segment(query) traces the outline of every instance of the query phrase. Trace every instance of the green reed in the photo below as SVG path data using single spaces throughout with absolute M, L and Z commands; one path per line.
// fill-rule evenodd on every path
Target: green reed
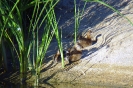
M 75 44 L 77 40 L 77 36 L 79 27 L 81 20 L 83 14 L 86 6 L 87 2 L 85 2 L 84 7 L 83 6 L 82 11 L 79 10 L 79 6 L 78 8 L 77 5 L 76 0 L 74 0 L 74 16 L 75 20 L 74 31 L 74 42 Z
M 2 23 L 0 26 L 1 30 L 0 35 L 0 45 L 1 45 L 0 50 L 4 50 L 1 47 L 3 47 L 3 40 L 2 40 L 4 37 L 8 39 L 9 40 L 5 42 L 9 42 L 11 46 L 9 47 L 13 47 L 13 50 L 10 51 L 16 56 L 19 61 L 19 65 L 21 77 L 21 80 L 24 81 L 26 80 L 27 72 L 27 71 L 31 71 L 33 73 L 31 74 L 39 77 L 39 75 L 41 70 L 41 66 L 45 58 L 45 55 L 52 39 L 54 34 L 55 34 L 57 40 L 59 45 L 60 51 L 62 51 L 62 45 L 61 40 L 59 34 L 57 23 L 55 15 L 54 10 L 55 5 L 60 1 L 58 0 L 54 1 L 48 0 L 43 1 L 35 0 L 30 1 L 24 0 L 25 1 L 19 0 L 12 0 L 11 2 L 7 0 L 2 0 L 0 3 L 0 12 L 1 17 L 0 22 Z M 40 29 L 44 29 L 40 31 L 43 31 L 42 35 L 39 35 L 39 33 Z M 0 53 L 2 56 L 6 56 L 7 55 L 3 55 L 7 52 L 3 51 L 3 53 Z M 30 15 L 29 13 L 28 15 L 27 11 L 31 11 Z M 5 57 L 3 61 L 7 59 Z M 13 58 L 15 62 L 15 60 L 17 59 Z M 15 38 L 15 42 L 14 40 Z

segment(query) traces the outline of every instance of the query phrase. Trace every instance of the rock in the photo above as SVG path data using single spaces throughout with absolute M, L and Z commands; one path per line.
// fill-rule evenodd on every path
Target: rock
M 83 33 L 84 29 L 88 28 L 94 32 L 94 36 L 100 34 L 102 35 L 98 40 L 97 44 L 90 46 L 86 47 L 83 51 L 83 54 L 81 60 L 82 62 L 77 65 L 76 65 L 69 70 L 67 71 L 61 71 L 61 63 L 56 66 L 41 73 L 41 80 L 49 82 L 60 82 L 81 83 L 95 84 L 104 85 L 130 86 L 130 88 L 133 84 L 133 56 L 132 54 L 133 50 L 133 26 L 125 19 L 116 14 L 117 13 L 110 12 L 111 10 L 100 5 L 94 4 L 96 3 L 91 3 L 91 5 L 89 4 L 91 6 L 86 7 L 85 12 L 82 18 L 81 24 L 79 28 Z M 119 5 L 115 7 L 120 11 L 133 22 L 133 17 L 132 12 L 133 10 L 132 5 L 133 1 L 129 1 L 127 0 L 123 1 L 121 0 L 117 0 L 119 1 L 115 1 L 107 2 L 114 6 Z M 70 22 L 69 18 L 64 24 L 60 24 L 60 27 L 64 28 L 62 29 L 68 31 L 64 33 L 66 33 L 71 32 L 69 31 L 73 29 L 74 24 L 72 20 Z M 105 15 L 100 15 L 102 14 L 103 11 Z M 69 15 L 73 13 L 68 13 Z M 92 15 L 91 18 L 90 17 L 89 19 L 90 15 Z M 97 10 L 98 11 L 100 12 L 98 14 Z M 69 25 L 66 24 L 69 23 Z M 63 34 L 66 35 L 68 34 Z

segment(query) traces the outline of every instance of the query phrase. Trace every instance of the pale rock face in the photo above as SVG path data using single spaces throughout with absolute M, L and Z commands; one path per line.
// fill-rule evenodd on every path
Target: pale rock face
M 58 80 L 60 82 L 71 82 L 74 80 L 75 83 L 86 83 L 95 84 L 121 85 L 125 85 L 132 86 L 133 80 L 132 81 L 133 75 L 133 26 L 125 19 L 119 16 L 115 13 L 112 13 L 107 15 L 106 11 L 102 17 L 104 17 L 103 21 L 97 22 L 97 19 L 93 19 L 93 16 L 95 12 L 96 11 L 92 12 L 91 11 L 92 8 L 95 8 L 95 5 L 91 5 L 91 6 L 85 9 L 85 13 L 83 15 L 83 19 L 80 25 L 79 29 L 80 32 L 88 28 L 93 31 L 94 40 L 98 34 L 102 34 L 101 35 L 98 39 L 97 43 L 91 46 L 85 47 L 83 50 L 82 59 L 81 57 L 82 62 L 71 69 L 67 72 L 61 73 L 57 74 L 57 76 L 60 74 L 63 76 Z M 120 10 L 124 16 L 129 17 L 129 18 L 133 23 L 133 16 L 132 14 L 133 10 L 132 6 L 133 0 L 129 1 L 127 0 L 123 1 L 119 0 L 121 1 L 115 5 L 124 6 Z M 74 28 L 70 25 L 74 25 L 74 21 L 73 23 L 72 20 L 69 20 L 64 24 L 60 26 L 68 31 L 67 32 L 71 31 Z M 91 21 L 94 26 L 90 27 L 89 23 L 91 23 Z M 90 18 L 89 11 L 90 12 L 91 12 L 90 14 L 92 14 L 92 18 Z M 97 14 L 95 17 L 99 16 L 100 17 L 102 15 Z M 57 81 L 53 79 L 56 77 L 53 77 L 52 81 Z M 98 7 L 102 9 L 102 5 Z M 69 23 L 69 25 L 66 24 Z
M 112 64 L 116 65 L 125 66 L 133 66 L 133 58 L 132 60 L 133 56 L 132 54 L 133 48 L 133 41 L 130 40 L 133 39 L 133 35 L 130 35 L 130 36 L 126 38 L 125 39 L 123 34 L 122 34 L 118 36 L 113 39 L 112 40 L 109 44 L 103 47 L 97 51 L 93 53 L 93 54 L 88 57 L 82 58 L 85 59 L 89 59 L 89 57 L 93 56 L 93 58 L 91 61 L 91 63 L 95 63 L 97 61 L 101 61 L 100 63 Z M 124 33 L 125 35 L 125 36 L 127 35 L 128 36 L 128 33 Z M 124 38 L 121 39 L 120 40 L 120 36 Z M 94 56 L 92 55 L 96 55 Z

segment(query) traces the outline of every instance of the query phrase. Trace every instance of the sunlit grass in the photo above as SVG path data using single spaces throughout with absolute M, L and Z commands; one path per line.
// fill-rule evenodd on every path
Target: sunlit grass
M 54 34 L 55 34 L 56 38 L 57 39 L 60 51 L 62 51 L 62 46 L 60 34 L 59 35 L 57 23 L 55 15 L 54 10 L 55 5 L 59 2 L 59 0 L 55 1 L 48 0 L 44 1 L 39 1 L 35 0 L 31 1 L 25 1 L 23 2 L 19 0 L 10 2 L 5 0 L 6 1 L 0 2 L 1 7 L 0 12 L 3 14 L 0 14 L 2 16 L 1 19 L 1 23 L 3 23 L 4 24 L 0 25 L 1 29 L 0 37 L 0 41 L 1 43 L 3 38 L 5 34 L 5 36 L 11 44 L 14 49 L 15 50 L 11 52 L 18 57 L 20 70 L 21 77 L 22 79 L 20 80 L 25 81 L 26 79 L 27 72 L 29 69 L 32 73 L 32 75 L 35 75 L 39 77 L 41 66 L 42 65 L 45 58 L 45 55 L 52 39 Z M 31 16 L 28 15 L 30 14 L 25 14 L 26 10 L 30 9 L 33 8 L 33 10 L 31 14 Z M 40 27 L 41 29 L 42 25 L 44 26 L 42 36 L 39 35 Z M 15 38 L 16 44 L 14 41 L 12 37 L 13 35 Z M 4 52 L 3 52 L 2 56 L 6 53 Z M 10 35 L 8 31 L 8 30 L 10 30 Z M 0 44 L 2 47 L 3 45 L 4 44 Z M 63 54 L 62 57 L 63 59 Z
M 84 7 L 83 7 L 81 12 L 79 9 L 79 7 L 77 7 L 77 3 L 76 0 L 74 0 L 74 16 L 75 20 L 74 29 L 74 45 L 77 41 L 77 37 L 79 26 L 80 26 L 81 18 L 84 12 L 87 2 L 84 3 Z

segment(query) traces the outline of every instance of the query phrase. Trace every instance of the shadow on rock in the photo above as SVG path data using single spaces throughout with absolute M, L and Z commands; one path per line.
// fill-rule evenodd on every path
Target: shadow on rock
M 81 58 L 84 58 L 90 55 L 98 50 L 98 48 L 93 48 L 89 50 L 83 50 L 83 53 Z

